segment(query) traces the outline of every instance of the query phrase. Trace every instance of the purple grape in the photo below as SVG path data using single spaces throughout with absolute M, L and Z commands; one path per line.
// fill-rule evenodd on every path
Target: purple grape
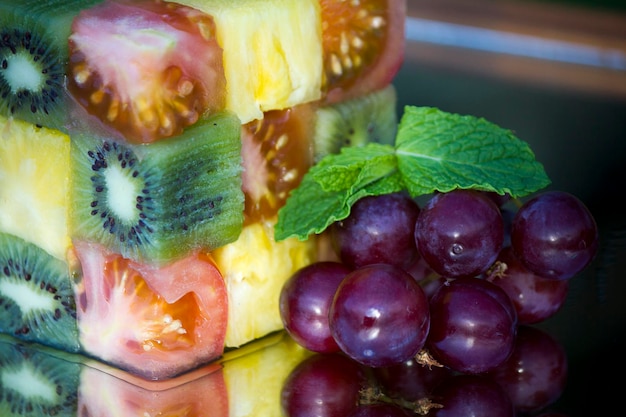
M 331 231 L 338 254 L 342 262 L 354 268 L 375 263 L 386 263 L 404 267 L 410 265 L 417 258 L 417 251 L 413 235 L 413 231 L 419 210 L 418 204 L 404 193 L 395 193 L 383 195 L 363 197 L 352 206 L 349 217 L 332 225 Z
M 436 273 L 450 278 L 476 276 L 486 271 L 493 263 L 502 247 L 504 239 L 504 226 L 499 207 L 481 191 L 457 189 L 446 193 L 436 193 L 420 211 L 415 227 L 415 240 L 418 252 Z
M 502 364 L 509 356 L 513 350 L 517 325 L 517 318 L 515 308 L 509 297 L 500 287 L 483 279 L 475 278 L 460 278 L 448 282 L 440 287 L 430 299 L 431 313 L 431 326 L 426 345 L 432 355 L 441 363 L 457 371 L 472 374 L 487 372 Z
M 598 249 L 599 237 L 597 225 L 592 215 L 585 205 L 576 197 L 568 193 L 560 191 L 547 191 L 536 196 L 524 203 L 518 211 L 513 221 L 511 233 L 511 244 L 516 254 L 527 268 L 537 274 L 547 278 L 559 280 L 569 279 L 584 269 L 594 258 Z
M 514 351 L 509 359 L 489 374 L 508 394 L 518 412 L 533 412 L 538 411 L 556 402 L 563 392 L 567 381 L 568 365 L 565 349 L 552 336 L 540 329 L 527 326 L 519 326 Z
M 506 265 L 506 270 L 502 271 L 498 268 L 491 270 L 486 279 L 502 288 L 510 297 L 516 309 L 519 324 L 532 324 L 541 322 L 555 315 L 563 306 L 567 298 L 569 287 L 569 280 L 553 280 L 542 277 L 528 270 L 515 255 L 511 247 L 505 247 L 498 258 L 499 265 Z
M 343 352 L 357 361 L 370 367 L 389 366 L 403 362 L 414 356 L 424 345 L 429 329 L 429 306 L 427 297 L 412 276 L 399 267 L 386 264 L 372 264 L 357 269 L 346 276 L 339 286 L 330 307 L 329 324 L 333 336 Z
M 491 379 L 482 376 L 461 374 L 450 377 L 436 389 L 433 398 L 433 402 L 442 405 L 442 408 L 433 408 L 428 415 L 434 417 L 466 417 L 470 416 L 493 417 L 515 417 L 514 407 L 511 400 L 503 389 Z
M 425 398 L 429 398 L 434 388 L 438 386 L 445 379 L 450 376 L 451 372 L 449 368 L 434 366 L 430 367 L 419 363 L 413 358 L 400 364 L 387 367 L 374 368 L 373 373 L 383 392 L 391 398 L 398 399 L 403 399 L 409 401 L 417 401 Z
M 285 380 L 281 393 L 281 407 L 286 417 L 344 417 L 356 409 L 360 398 L 360 390 L 366 386 L 365 376 L 361 366 L 349 358 L 339 353 L 316 354 L 307 358 L 296 366 Z
M 283 285 L 279 298 L 279 305 L 280 315 L 286 331 L 298 344 L 312 351 L 329 353 L 340 350 L 330 331 L 328 316 L 331 303 L 336 291 L 344 277 L 351 271 L 348 267 L 340 263 L 327 261 L 314 263 L 304 267 L 295 272 Z

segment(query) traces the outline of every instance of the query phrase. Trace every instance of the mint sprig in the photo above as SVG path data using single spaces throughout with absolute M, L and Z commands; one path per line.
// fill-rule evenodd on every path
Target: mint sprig
M 275 228 L 275 239 L 279 241 L 293 236 L 305 241 L 311 234 L 321 233 L 334 222 L 347 217 L 353 204 L 362 197 L 396 192 L 405 190 L 414 197 L 438 191 L 447 192 L 457 188 L 486 190 L 521 197 L 550 185 L 550 180 L 527 143 L 519 139 L 511 132 L 481 118 L 452 114 L 430 107 L 406 106 L 399 124 L 394 146 L 372 143 L 357 147 L 346 147 L 338 154 L 328 155 L 311 168 L 280 210 Z

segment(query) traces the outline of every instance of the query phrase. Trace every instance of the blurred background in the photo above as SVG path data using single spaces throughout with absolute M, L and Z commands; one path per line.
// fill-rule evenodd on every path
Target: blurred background
M 572 416 L 593 415 L 621 404 L 620 383 L 609 382 L 609 378 L 622 378 L 626 369 L 622 356 L 626 350 L 626 221 L 623 190 L 626 179 L 626 0 L 573 1 L 455 0 L 408 0 L 409 14 L 405 63 L 395 82 L 399 97 L 399 112 L 405 105 L 432 106 L 450 112 L 479 116 L 510 130 L 530 145 L 552 181 L 550 188 L 568 191 L 580 197 L 594 214 L 601 232 L 601 246 L 597 258 L 583 273 L 572 279 L 568 301 L 556 316 L 540 326 L 550 331 L 567 349 L 570 362 L 570 376 L 567 389 L 555 408 Z

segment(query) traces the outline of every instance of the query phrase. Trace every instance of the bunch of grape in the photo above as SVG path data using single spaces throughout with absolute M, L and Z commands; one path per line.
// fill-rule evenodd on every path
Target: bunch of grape
M 564 303 L 570 279 L 590 264 L 598 249 L 599 240 L 597 224 L 587 208 L 577 197 L 563 191 L 545 191 L 535 195 L 524 202 L 484 191 L 458 189 L 445 193 L 435 193 L 421 206 L 406 194 L 400 193 L 362 198 L 353 206 L 349 217 L 332 225 L 329 232 L 337 255 L 336 259 L 313 264 L 298 271 L 285 283 L 280 296 L 280 312 L 286 330 L 294 340 L 306 348 L 319 353 L 341 353 L 362 365 L 373 369 L 392 367 L 416 359 L 425 364 L 441 366 L 454 372 L 475 376 L 495 372 L 513 356 L 520 327 L 540 322 L 556 314 Z
M 568 417 L 556 412 L 554 404 L 564 391 L 567 378 L 567 360 L 563 347 L 545 331 L 532 326 L 520 325 L 513 355 L 495 371 L 480 375 L 457 373 L 445 367 L 424 367 L 414 359 L 389 367 L 369 368 L 340 353 L 318 353 L 310 356 L 295 367 L 286 379 L 282 388 L 281 403 L 284 415 L 288 417 L 321 416 L 362 417 L 407 417 L 421 415 L 432 417 L 465 417 L 469 416 L 496 417 L 530 416 L 537 417 Z

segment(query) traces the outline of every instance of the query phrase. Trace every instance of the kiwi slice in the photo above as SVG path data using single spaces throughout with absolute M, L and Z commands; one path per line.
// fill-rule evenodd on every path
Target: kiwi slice
M 395 87 L 391 84 L 384 88 L 359 97 L 330 105 L 323 106 L 317 109 L 314 133 L 314 159 L 317 163 L 324 155 L 338 153 L 343 146 L 359 146 L 371 142 L 390 144 L 394 144 L 397 128 L 398 118 L 396 106 L 397 98 Z
M 78 398 L 78 389 L 80 382 L 81 365 L 58 358 L 41 350 L 35 345 L 0 339 L 0 413 L 1 417 L 75 416 L 77 411 Z
M 79 348 L 75 301 L 68 265 L 39 247 L 20 238 L 6 233 L 0 233 L 0 333 L 9 334 L 24 341 L 34 341 L 68 351 L 77 352 Z
M 70 194 L 70 234 L 76 239 L 97 242 L 129 259 L 155 265 L 162 265 L 179 259 L 198 249 L 211 250 L 236 240 L 241 231 L 243 223 L 244 195 L 242 189 L 241 139 L 241 123 L 234 114 L 223 112 L 199 121 L 181 135 L 148 144 L 135 145 L 84 134 L 72 136 Z
M 68 43 L 73 18 L 83 9 L 100 2 L 102 0 L 3 0 L 0 4 L 0 114 L 30 122 L 39 126 L 54 128 L 65 132 L 69 114 L 70 99 L 66 89 L 66 76 L 69 52 Z

